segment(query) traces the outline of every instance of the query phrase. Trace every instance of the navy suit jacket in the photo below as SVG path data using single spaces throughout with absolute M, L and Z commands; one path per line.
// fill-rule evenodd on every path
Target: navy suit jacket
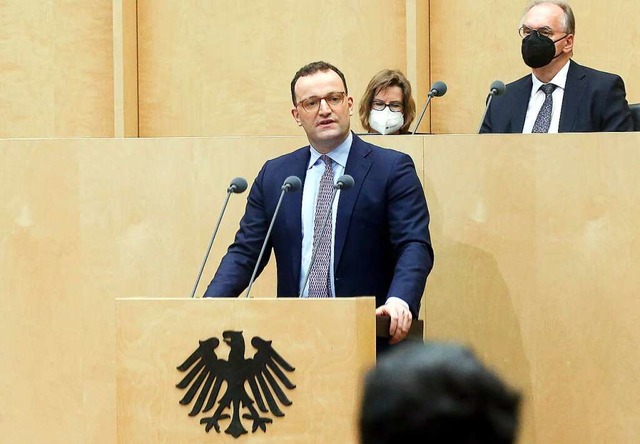
M 633 131 L 633 123 L 626 98 L 625 86 L 621 77 L 582 66 L 571 60 L 567 76 L 559 124 L 559 132 L 596 132 Z M 505 93 L 500 96 L 494 97 L 481 127 L 481 133 L 521 133 L 524 126 L 525 118 L 532 87 L 531 74 L 507 85 Z
M 345 170 L 355 181 L 354 188 L 340 194 L 336 218 L 334 264 L 335 291 L 337 297 L 362 296 L 375 296 L 377 306 L 383 305 L 389 296 L 397 297 L 407 302 L 416 319 L 427 276 L 433 266 L 433 254 L 428 227 L 429 215 L 423 190 L 411 158 L 406 154 L 372 145 L 354 135 Z M 311 151 L 307 146 L 293 152 L 266 162 L 252 185 L 245 212 L 233 244 L 229 248 L 205 293 L 204 297 L 237 297 L 247 287 L 281 192 L 281 187 L 287 176 L 296 175 L 304 181 Z M 259 271 L 263 269 L 268 261 L 271 249 L 275 253 L 277 268 L 277 296 L 282 297 L 297 297 L 299 293 L 302 244 L 301 212 L 302 191 L 286 193 L 282 202 Z

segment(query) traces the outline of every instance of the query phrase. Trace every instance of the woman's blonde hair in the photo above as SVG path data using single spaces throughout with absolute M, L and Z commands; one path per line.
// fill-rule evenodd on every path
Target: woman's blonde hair
M 403 73 L 397 70 L 390 70 L 386 69 L 379 72 L 373 76 L 368 85 L 359 105 L 359 117 L 363 127 L 370 133 L 372 130 L 369 124 L 369 116 L 374 98 L 382 90 L 388 87 L 397 86 L 402 90 L 403 96 L 403 108 L 404 124 L 399 131 L 401 133 L 408 133 L 410 125 L 415 118 L 416 110 L 415 103 L 413 99 L 410 82 L 406 78 Z

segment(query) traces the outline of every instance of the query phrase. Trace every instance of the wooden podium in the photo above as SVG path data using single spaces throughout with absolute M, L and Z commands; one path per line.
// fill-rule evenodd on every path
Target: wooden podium
M 118 443 L 156 442 L 181 443 L 267 442 L 280 443 L 320 442 L 357 443 L 357 415 L 363 374 L 375 361 L 375 334 L 376 324 L 374 299 L 360 297 L 323 300 L 295 299 L 117 299 L 116 306 L 117 347 L 117 405 Z M 240 371 L 234 367 L 233 376 L 252 370 L 264 355 L 265 342 L 258 341 L 260 352 L 251 343 L 255 337 L 271 342 L 270 347 L 295 370 L 283 368 L 281 360 L 272 361 L 269 372 L 291 404 L 286 406 L 274 396 L 283 416 L 276 416 L 268 407 L 265 412 L 259 410 L 257 401 L 253 406 L 261 418 L 269 418 L 264 431 L 259 428 L 252 432 L 254 422 L 247 407 L 238 408 L 235 424 L 239 421 L 247 433 L 236 438 L 225 432 L 233 421 L 234 408 L 222 408 L 217 401 L 208 411 L 189 416 L 201 390 L 195 394 L 187 405 L 179 404 L 198 377 L 191 378 L 192 384 L 183 389 L 176 387 L 198 363 L 197 358 L 187 363 L 184 372 L 178 369 L 199 347 L 201 341 L 216 338 L 202 346 L 208 352 L 215 352 L 215 358 L 208 357 L 206 369 L 218 364 L 231 366 L 230 345 L 225 340 L 224 331 L 242 332 L 244 340 L 244 359 L 237 361 L 238 347 L 233 362 L 248 362 Z M 229 415 L 218 422 L 220 433 L 212 427 L 207 433 L 201 419 L 211 418 L 220 406 L 221 413 Z M 220 372 L 219 402 L 230 385 Z M 243 383 L 241 389 L 255 401 L 249 382 Z M 278 372 L 296 386 L 290 389 L 279 379 Z M 262 382 L 270 385 L 266 376 Z

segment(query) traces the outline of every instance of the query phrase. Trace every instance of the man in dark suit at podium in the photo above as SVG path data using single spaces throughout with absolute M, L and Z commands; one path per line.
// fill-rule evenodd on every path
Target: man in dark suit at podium
M 282 297 L 329 297 L 376 296 L 377 315 L 390 315 L 391 344 L 405 339 L 413 318 L 417 316 L 427 277 L 433 265 L 433 254 L 428 227 L 429 215 L 423 190 L 409 155 L 367 143 L 350 131 L 350 117 L 353 113 L 353 99 L 349 96 L 345 78 L 338 68 L 325 62 L 314 62 L 299 69 L 291 83 L 292 117 L 306 132 L 310 145 L 266 162 L 252 185 L 245 212 L 234 242 L 229 248 L 205 293 L 205 297 L 236 297 L 248 286 L 285 180 L 288 176 L 298 176 L 303 182 L 303 191 L 285 194 L 259 270 L 264 269 L 273 248 L 277 265 L 277 296 Z M 354 178 L 354 188 L 340 192 L 330 209 L 330 195 L 337 180 L 344 173 Z M 311 268 L 311 257 L 314 244 L 318 252 Z M 309 276 L 309 285 L 302 285 L 307 272 Z M 320 227 L 326 218 L 327 226 L 323 233 Z
M 571 8 L 565 1 L 537 1 L 532 3 L 522 20 L 519 31 L 522 38 L 522 56 L 525 63 L 532 68 L 532 73 L 508 85 L 504 94 L 493 99 L 482 125 L 480 133 L 547 133 L 572 132 L 633 131 L 633 123 L 626 98 L 624 82 L 619 76 L 584 67 L 572 61 L 575 27 L 575 19 Z

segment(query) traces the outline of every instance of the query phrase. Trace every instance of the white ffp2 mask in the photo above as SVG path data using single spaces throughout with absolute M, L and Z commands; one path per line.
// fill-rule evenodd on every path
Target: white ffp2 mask
M 387 107 L 383 110 L 371 110 L 369 117 L 369 124 L 371 128 L 381 134 L 391 134 L 396 132 L 404 125 L 404 118 L 402 112 L 393 112 Z

